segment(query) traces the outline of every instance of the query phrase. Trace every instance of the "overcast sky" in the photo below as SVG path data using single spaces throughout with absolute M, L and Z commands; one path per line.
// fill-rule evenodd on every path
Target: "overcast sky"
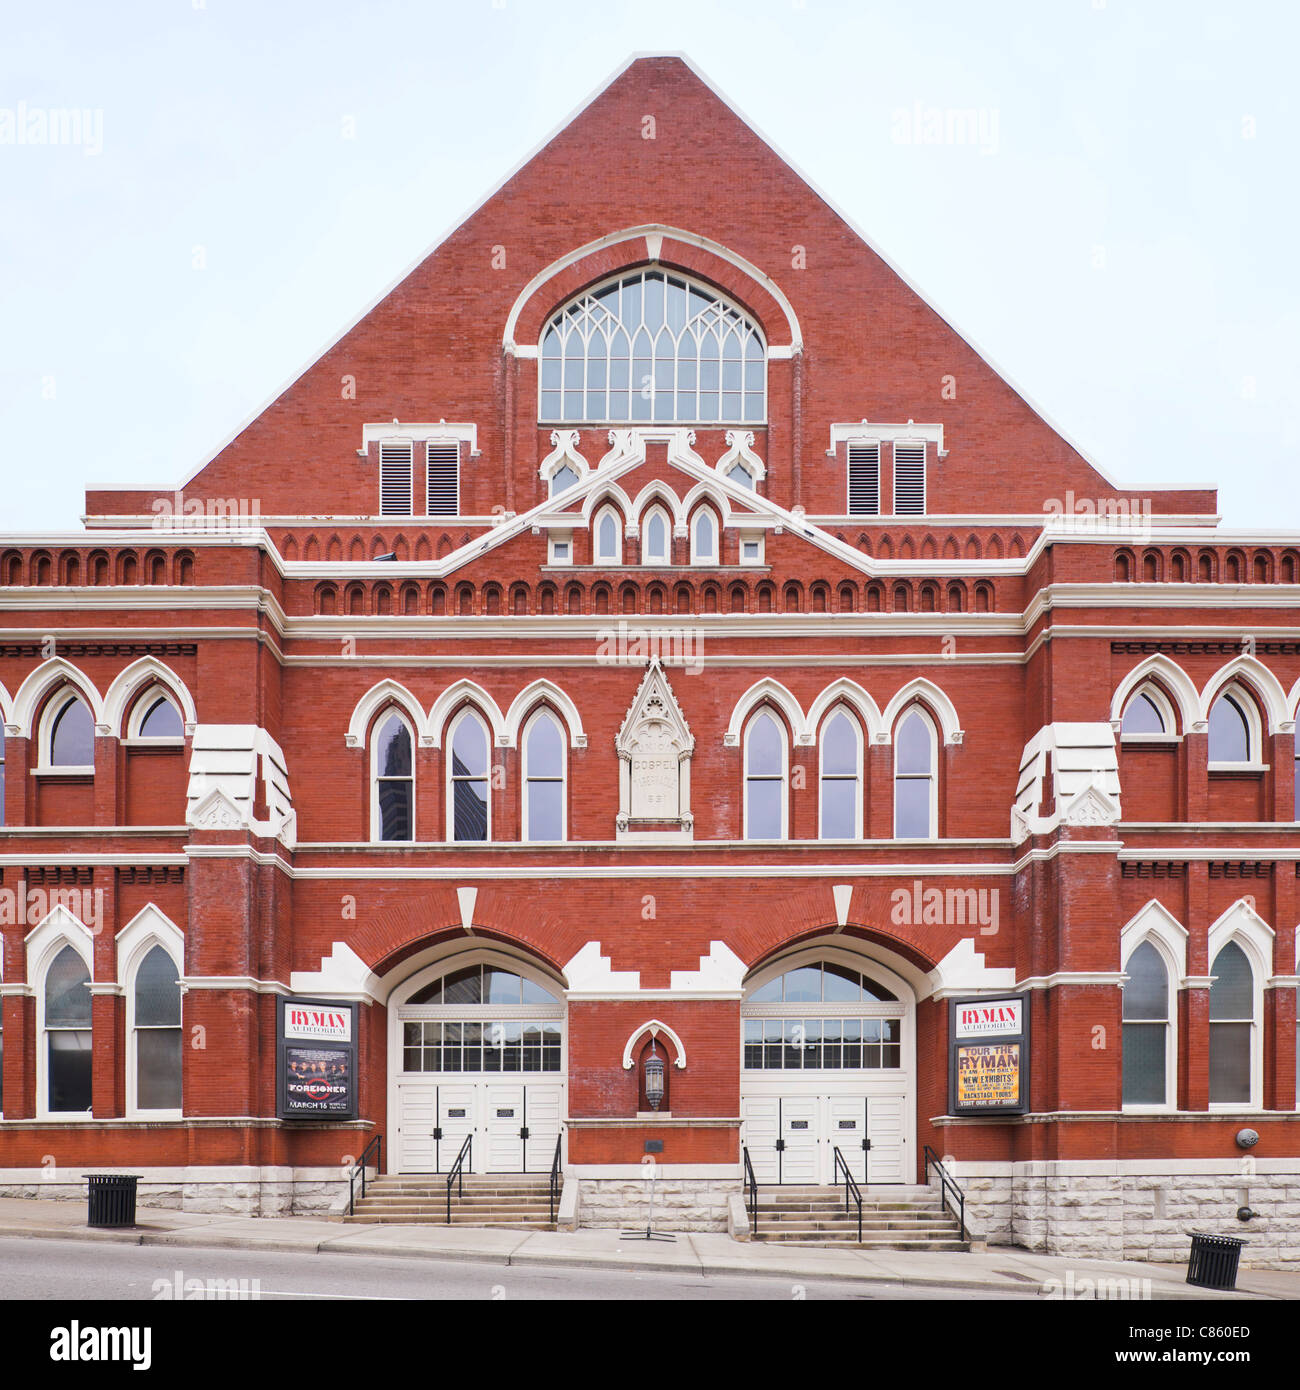
M 1054 424 L 1126 488 L 1215 486 L 1231 527 L 1300 530 L 1300 274 L 1297 257 L 1300 5 L 1219 0 L 954 0 L 917 4 L 819 0 L 601 0 L 435 0 L 431 3 L 319 0 L 175 0 L 21 4 L 2 0 L 0 33 L 0 530 L 75 529 L 87 486 L 180 483 L 637 51 L 682 51 Z M 975 143 L 916 143 L 933 112 L 974 111 L 982 122 Z M 86 110 L 80 145 L 40 144 L 32 112 Z

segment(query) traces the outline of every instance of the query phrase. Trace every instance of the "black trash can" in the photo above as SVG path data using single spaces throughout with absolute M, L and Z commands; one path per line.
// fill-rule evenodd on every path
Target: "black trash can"
M 1241 1249 L 1246 1242 L 1239 1238 L 1193 1233 L 1186 1283 L 1215 1290 L 1234 1290 Z
M 88 1226 L 105 1228 L 131 1226 L 136 1225 L 135 1216 L 138 1175 L 116 1174 L 86 1175 L 89 1187 L 88 1200 Z

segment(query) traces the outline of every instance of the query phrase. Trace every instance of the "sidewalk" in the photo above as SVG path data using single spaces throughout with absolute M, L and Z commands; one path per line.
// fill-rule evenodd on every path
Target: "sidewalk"
M 674 1243 L 624 1240 L 618 1231 L 538 1232 L 457 1227 L 347 1224 L 305 1217 L 254 1218 L 140 1207 L 137 1227 L 123 1230 L 92 1230 L 86 1226 L 86 1201 L 0 1198 L 0 1236 L 63 1238 L 181 1248 L 237 1248 L 287 1252 L 475 1260 L 511 1265 L 569 1265 L 627 1270 L 648 1269 L 719 1275 L 753 1274 L 800 1279 L 849 1279 L 914 1288 L 921 1297 L 927 1288 L 959 1288 L 1084 1299 L 1093 1293 L 1085 1280 L 1129 1281 L 1102 1286 L 1101 1297 L 1173 1299 L 1300 1299 L 1300 1272 L 1242 1271 L 1235 1295 L 1201 1290 L 1185 1284 L 1185 1266 L 1099 1261 L 1037 1255 L 1006 1246 L 977 1254 L 815 1248 L 736 1241 L 721 1233 L 679 1233 Z

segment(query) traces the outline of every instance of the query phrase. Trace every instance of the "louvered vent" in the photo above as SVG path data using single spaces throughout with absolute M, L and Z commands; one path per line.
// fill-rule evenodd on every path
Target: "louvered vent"
M 864 445 L 851 443 L 848 448 L 849 510 L 850 515 L 878 515 L 880 510 L 880 449 L 878 444 Z
M 430 442 L 427 447 L 427 514 L 432 515 L 459 515 L 459 442 Z
M 413 445 L 408 442 L 380 443 L 380 514 L 385 515 L 411 515 L 413 510 L 412 499 L 412 471 Z
M 896 443 L 894 447 L 894 515 L 921 515 L 926 511 L 925 445 Z

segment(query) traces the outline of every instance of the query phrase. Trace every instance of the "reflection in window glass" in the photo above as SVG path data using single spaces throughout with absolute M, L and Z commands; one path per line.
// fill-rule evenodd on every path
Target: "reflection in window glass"
M 1129 979 L 1122 989 L 1123 1102 L 1127 1104 L 1150 1105 L 1164 1104 L 1167 1099 L 1166 1057 L 1169 1010 L 1168 973 L 1160 954 L 1150 942 L 1144 942 L 1131 955 L 1125 969 Z
M 1163 719 L 1156 705 L 1146 693 L 1138 693 L 1129 702 L 1124 711 L 1121 729 L 1121 734 L 1162 734 L 1166 732 Z
M 176 966 L 168 954 L 160 947 L 153 947 L 136 972 L 134 1005 L 137 1103 L 139 1109 L 180 1109 L 182 1053 L 181 1016 L 181 997 Z
M 1254 1013 L 1254 988 L 1253 975 L 1247 956 L 1235 942 L 1230 942 L 1217 955 L 1211 967 L 1215 981 L 1210 990 L 1210 1103 L 1250 1103 L 1252 1082 L 1251 1072 Z
M 488 771 L 488 740 L 485 726 L 476 714 L 467 711 L 456 724 L 451 741 L 451 765 L 453 808 L 453 839 L 464 842 L 479 842 L 488 840 L 489 791 L 490 783 Z
M 1250 762 L 1249 722 L 1244 711 L 1236 699 L 1228 695 L 1221 695 L 1215 702 L 1211 709 L 1208 727 L 1209 733 L 1208 757 L 1210 762 Z
M 377 792 L 380 824 L 378 837 L 384 841 L 410 841 L 413 837 L 414 787 L 411 734 L 403 720 L 392 714 L 382 725 L 376 743 Z
M 94 741 L 93 724 L 89 710 L 79 698 L 72 698 L 60 711 L 54 721 L 51 733 L 50 766 L 87 767 L 94 764 Z
M 89 971 L 79 954 L 70 946 L 64 946 L 50 966 L 45 981 L 45 1027 L 48 1051 L 48 1109 L 55 1112 L 81 1112 L 91 1109 L 91 1004 Z
M 525 777 L 524 838 L 529 841 L 558 841 L 564 839 L 564 761 L 563 738 L 558 724 L 549 713 L 543 712 L 534 719 L 525 738 Z
M 154 738 L 183 738 L 184 734 L 183 724 L 179 712 L 171 701 L 165 697 L 160 697 L 151 703 L 140 724 L 138 736 Z

